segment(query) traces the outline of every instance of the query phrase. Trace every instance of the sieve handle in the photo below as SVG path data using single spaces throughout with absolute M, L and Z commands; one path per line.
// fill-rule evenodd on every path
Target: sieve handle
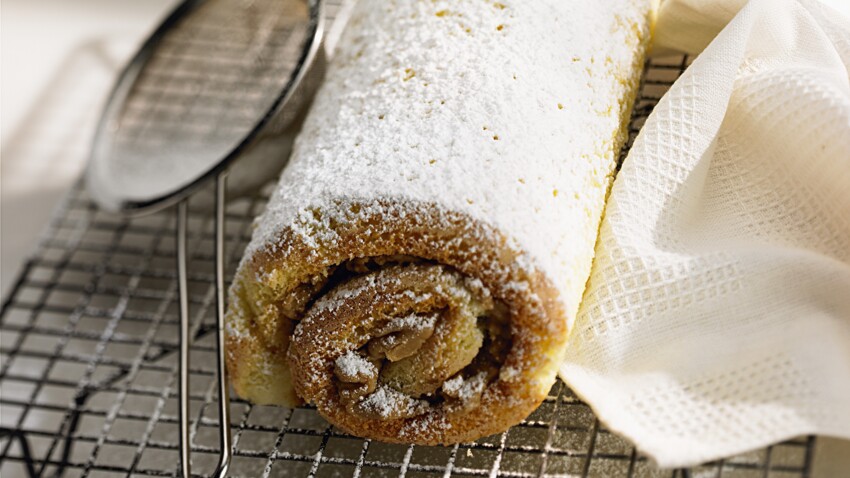
M 229 390 L 224 357 L 224 311 L 225 307 L 224 284 L 224 245 L 226 173 L 221 173 L 216 177 L 215 198 L 215 245 L 216 329 L 216 346 L 219 400 L 219 434 L 220 452 L 219 461 L 213 476 L 220 477 L 226 476 L 232 457 L 232 440 L 230 426 Z M 191 443 L 189 413 L 190 409 L 189 390 L 190 350 L 191 342 L 188 303 L 187 249 L 188 201 L 186 198 L 177 204 L 177 230 L 176 234 L 180 327 L 179 387 L 180 463 L 181 476 L 185 478 L 191 477 Z

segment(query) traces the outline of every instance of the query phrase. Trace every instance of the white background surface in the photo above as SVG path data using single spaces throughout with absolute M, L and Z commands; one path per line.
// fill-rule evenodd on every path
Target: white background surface
M 5 297 L 23 260 L 33 249 L 38 235 L 61 196 L 78 176 L 86 158 L 89 138 L 101 104 L 111 85 L 112 76 L 133 48 L 172 6 L 177 0 L 3 0 L 0 11 L 0 146 L 0 267 L 0 293 Z M 819 438 L 815 462 L 815 477 L 850 476 L 850 443 Z M 76 126 L 71 134 L 66 130 L 69 123 Z
M 90 124 L 97 116 L 100 105 L 112 82 L 108 72 L 117 68 L 135 43 L 141 40 L 176 1 L 168 0 L 3 0 L 0 21 L 2 72 L 0 135 L 2 154 L 0 161 L 0 227 L 3 236 L 0 242 L 0 288 L 4 297 L 16 275 L 22 261 L 33 249 L 36 239 L 60 196 L 78 175 L 86 157 Z M 69 116 L 75 116 L 70 123 L 75 126 L 74 135 L 67 132 Z

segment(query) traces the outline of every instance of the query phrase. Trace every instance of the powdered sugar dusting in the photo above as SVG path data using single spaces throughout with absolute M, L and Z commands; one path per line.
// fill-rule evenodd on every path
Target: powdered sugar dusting
M 382 418 L 405 417 L 415 416 L 426 412 L 428 408 L 427 402 L 413 398 L 384 385 L 380 385 L 374 392 L 366 397 L 360 402 L 359 406 L 365 411 L 376 414 Z
M 358 205 L 380 197 L 396 202 L 399 214 L 407 214 L 424 202 L 451 211 L 460 211 L 491 225 L 516 242 L 517 249 L 528 252 L 527 258 L 561 287 L 571 317 L 574 313 L 589 272 L 598 225 L 618 152 L 624 100 L 637 79 L 642 55 L 641 35 L 648 35 L 649 0 L 614 0 L 602 2 L 566 2 L 558 0 L 484 2 L 363 0 L 357 5 L 287 167 L 248 248 L 249 256 L 261 248 L 277 251 L 280 230 L 288 226 L 318 253 L 338 240 L 332 224 L 377 212 L 357 209 Z
M 349 350 L 348 352 L 337 359 L 335 363 L 336 366 L 339 371 L 347 376 L 354 377 L 365 377 L 372 376 L 378 373 L 378 370 L 376 366 L 355 351 Z
M 413 314 L 391 319 L 386 326 L 387 329 L 398 330 L 422 330 L 434 327 L 439 316 L 437 313 L 423 315 Z
M 465 380 L 461 373 L 445 381 L 442 387 L 444 394 L 451 397 L 456 398 L 462 401 L 468 401 L 476 397 L 480 396 L 487 384 L 487 378 L 485 373 L 479 373 Z

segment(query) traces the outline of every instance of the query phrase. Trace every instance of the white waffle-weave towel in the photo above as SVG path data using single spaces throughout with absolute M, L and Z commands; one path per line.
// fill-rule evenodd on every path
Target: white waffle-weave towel
M 609 428 L 625 436 L 661 466 L 685 466 L 739 453 L 802 434 L 822 434 L 850 438 L 850 79 L 850 20 L 814 0 L 752 0 L 740 11 L 673 86 L 649 118 L 615 181 L 600 234 L 594 266 L 561 375 L 590 404 Z M 668 0 L 668 6 L 678 1 L 708 8 L 712 1 Z M 659 30 L 666 25 L 662 6 Z M 682 49 L 701 49 L 698 41 Z M 675 34 L 666 45 L 676 44 Z
M 655 55 L 662 55 L 677 52 L 696 54 L 701 53 L 717 35 L 748 2 L 748 0 L 661 0 L 653 41 L 653 50 Z M 850 18 L 850 0 L 820 0 L 821 3 Z M 783 8 L 781 2 L 774 8 Z

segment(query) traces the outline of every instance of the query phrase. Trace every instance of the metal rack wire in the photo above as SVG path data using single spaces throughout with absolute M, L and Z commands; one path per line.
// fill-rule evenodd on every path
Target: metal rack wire
M 26 265 L 0 312 L 0 406 L 0 476 L 175 476 L 178 472 L 178 430 L 177 371 L 179 310 L 174 254 L 175 219 L 170 211 L 127 221 L 101 212 L 91 204 L 82 185 L 77 184 L 57 210 L 35 254 Z M 567 387 L 558 381 L 542 406 L 522 423 L 502 434 L 449 448 L 391 445 L 353 437 L 330 426 L 310 406 L 293 409 L 257 406 L 235 399 L 231 404 L 234 449 L 231 476 L 354 476 L 444 477 L 457 476 L 733 476 L 807 477 L 811 468 L 814 437 L 806 437 L 688 470 L 657 470 L 628 443 L 606 429 Z M 195 472 L 202 476 L 213 472 L 219 455 L 215 342 L 215 270 L 213 216 L 201 213 L 189 217 L 189 299 L 192 311 L 191 430 Z M 231 277 L 251 233 L 251 223 L 268 199 L 269 187 L 254 196 L 230 202 L 226 214 L 226 274 Z M 656 59 L 648 65 L 630 129 L 632 139 L 662 94 L 687 66 L 687 58 Z

